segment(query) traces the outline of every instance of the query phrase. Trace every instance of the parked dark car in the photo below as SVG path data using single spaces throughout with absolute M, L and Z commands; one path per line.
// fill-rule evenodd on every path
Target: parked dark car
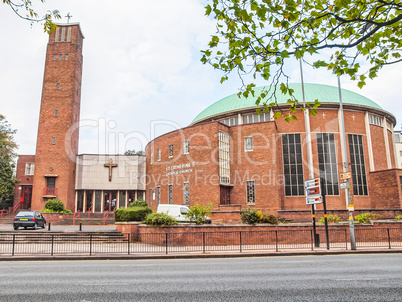
M 43 215 L 38 211 L 22 211 L 18 213 L 14 219 L 13 224 L 14 229 L 16 230 L 20 227 L 24 227 L 24 229 L 27 229 L 27 227 L 33 227 L 31 228 L 36 229 L 39 227 L 45 228 L 46 224 L 46 221 Z

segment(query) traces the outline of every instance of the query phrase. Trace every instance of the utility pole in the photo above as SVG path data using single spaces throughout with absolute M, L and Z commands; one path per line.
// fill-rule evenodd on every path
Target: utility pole
M 338 87 L 339 95 L 340 111 L 339 109 L 340 114 L 341 136 L 341 140 L 343 139 L 342 149 L 343 167 L 343 172 L 348 174 L 349 170 L 347 152 L 345 127 L 343 110 L 340 78 L 338 75 Z M 351 199 L 351 190 L 349 177 L 346 181 L 346 192 L 348 207 L 347 206 L 349 217 L 349 227 L 350 233 L 351 249 L 356 251 L 356 244 L 354 224 L 353 211 L 353 207 Z
M 312 156 L 311 133 L 310 128 L 309 111 L 306 107 L 304 87 L 304 82 L 302 64 L 302 59 L 299 60 L 300 65 L 301 79 L 302 92 L 303 102 L 303 107 L 305 108 L 304 113 L 305 128 L 306 138 L 306 143 L 307 153 L 308 165 L 309 179 L 313 179 L 314 177 L 313 163 Z M 319 248 L 319 241 L 316 230 L 316 224 L 315 211 L 316 207 L 315 204 L 310 205 L 312 206 L 311 210 L 313 227 L 314 237 L 315 246 Z

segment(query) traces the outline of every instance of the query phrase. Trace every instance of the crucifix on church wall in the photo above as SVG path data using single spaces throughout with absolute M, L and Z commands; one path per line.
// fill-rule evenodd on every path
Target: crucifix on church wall
M 119 166 L 117 165 L 119 164 L 114 164 L 112 163 L 112 159 L 110 159 L 109 162 L 110 163 L 104 164 L 104 167 L 108 167 L 109 169 L 109 181 L 113 180 L 112 179 L 112 168 Z

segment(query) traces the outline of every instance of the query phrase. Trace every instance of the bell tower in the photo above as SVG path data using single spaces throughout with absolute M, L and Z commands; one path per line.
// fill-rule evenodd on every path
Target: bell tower
M 51 198 L 60 199 L 64 204 L 66 209 L 72 209 L 75 204 L 75 180 L 76 158 L 78 151 L 79 127 L 81 95 L 82 66 L 83 62 L 82 51 L 84 37 L 81 31 L 79 23 L 70 23 L 68 24 L 59 24 L 55 31 L 50 33 L 47 47 L 42 94 L 37 140 L 33 186 L 32 201 L 31 206 L 32 210 L 39 210 L 44 209 L 45 202 Z

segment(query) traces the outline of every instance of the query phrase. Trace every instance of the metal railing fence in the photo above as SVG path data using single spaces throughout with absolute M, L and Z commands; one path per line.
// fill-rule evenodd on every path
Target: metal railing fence
M 316 230 L 321 242 L 314 242 L 313 230 L 285 230 L 251 231 L 201 232 L 166 233 L 84 233 L 56 234 L 40 232 L 35 234 L 29 233 L 6 233 L 0 234 L 0 255 L 29 255 L 33 254 L 50 255 L 65 255 L 84 254 L 88 255 L 105 254 L 118 254 L 161 253 L 165 254 L 191 252 L 202 253 L 228 251 L 233 252 L 256 251 L 279 251 L 291 249 L 308 250 L 327 249 L 348 249 L 348 234 L 345 228 L 336 230 L 329 230 L 329 246 L 326 246 L 326 235 L 324 230 Z M 356 232 L 357 247 L 381 247 L 390 248 L 402 247 L 402 228 L 372 228 L 362 229 L 358 228 Z

